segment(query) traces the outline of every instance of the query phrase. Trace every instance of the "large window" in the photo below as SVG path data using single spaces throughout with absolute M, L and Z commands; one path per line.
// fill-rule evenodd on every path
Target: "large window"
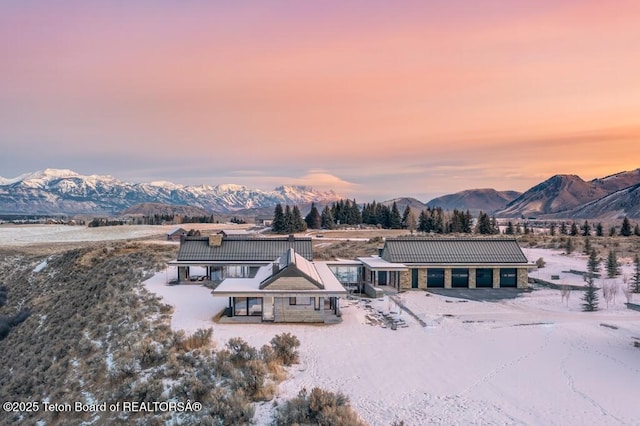
M 360 279 L 360 273 L 359 275 L 360 268 L 359 266 L 345 265 L 332 265 L 328 267 L 342 284 L 354 284 L 359 283 Z
M 463 288 L 468 287 L 469 270 L 462 268 L 452 268 L 452 287 L 457 288 Z
M 234 297 L 234 316 L 262 316 L 262 298 L 248 297 L 250 298 L 240 297 Z
M 289 300 L 289 304 L 292 305 L 311 305 L 313 302 L 313 297 L 308 297 L 304 296 L 306 297 L 290 297 Z

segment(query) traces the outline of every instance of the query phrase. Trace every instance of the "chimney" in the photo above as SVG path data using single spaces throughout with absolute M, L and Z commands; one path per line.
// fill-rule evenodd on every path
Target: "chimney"
M 272 276 L 277 274 L 279 271 L 279 264 L 278 262 L 274 262 L 272 268 Z
M 222 245 L 222 239 L 223 235 L 219 234 L 214 234 L 216 235 L 210 235 L 209 238 L 209 246 L 212 247 L 218 247 Z

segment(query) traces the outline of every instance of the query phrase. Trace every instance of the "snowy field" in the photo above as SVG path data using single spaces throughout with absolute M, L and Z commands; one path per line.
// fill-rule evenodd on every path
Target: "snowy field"
M 166 286 L 166 273 L 161 273 L 145 283 L 148 289 L 160 295 L 175 308 L 171 327 L 191 332 L 204 327 L 212 327 L 219 348 L 231 337 L 240 336 L 256 347 L 267 343 L 276 334 L 287 331 L 297 335 L 301 342 L 301 363 L 292 368 L 290 378 L 280 385 L 280 397 L 294 397 L 300 389 L 318 386 L 347 394 L 361 417 L 371 425 L 387 425 L 400 420 L 410 425 L 447 424 L 616 425 L 638 425 L 640 414 L 637 398 L 640 379 L 640 350 L 632 344 L 640 338 L 640 312 L 625 309 L 622 295 L 607 309 L 592 313 L 580 312 L 580 295 L 574 290 L 566 306 L 559 291 L 540 288 L 527 293 L 505 288 L 510 297 L 489 301 L 477 301 L 418 291 L 401 294 L 402 302 L 427 325 L 422 326 L 405 312 L 398 314 L 408 326 L 392 330 L 370 321 L 377 311 L 399 313 L 395 303 L 386 298 L 373 301 L 369 309 L 364 300 L 343 300 L 343 322 L 335 325 L 217 324 L 210 319 L 227 305 L 227 299 L 212 299 L 209 289 L 195 285 Z M 556 264 L 552 252 L 544 250 L 527 254 L 547 259 L 549 269 L 564 269 L 563 264 Z M 584 269 L 586 262 L 578 258 L 573 268 Z M 259 418 L 258 423 L 268 423 L 268 418 Z M 257 410 L 264 417 L 268 410 Z
M 192 228 L 203 229 L 235 229 L 240 227 L 227 224 L 192 224 L 155 226 L 151 225 L 128 225 L 90 228 L 85 226 L 51 225 L 14 225 L 2 224 L 0 228 L 0 246 L 19 246 L 46 243 L 63 243 L 122 240 L 155 237 L 162 239 L 168 233 L 180 226 L 187 230 Z

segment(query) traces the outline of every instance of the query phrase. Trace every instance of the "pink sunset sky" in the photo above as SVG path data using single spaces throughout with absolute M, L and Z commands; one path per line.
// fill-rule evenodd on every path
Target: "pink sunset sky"
M 0 4 L 0 176 L 9 177 L 48 167 L 72 169 L 82 174 L 109 174 L 128 181 L 168 180 L 185 184 L 236 183 L 267 190 L 281 184 L 307 184 L 322 189 L 330 188 L 361 201 L 411 195 L 423 201 L 438 195 L 473 188 L 525 190 L 556 173 L 578 174 L 586 180 L 640 167 L 640 1 L 374 1 L 64 1 L 3 0 Z

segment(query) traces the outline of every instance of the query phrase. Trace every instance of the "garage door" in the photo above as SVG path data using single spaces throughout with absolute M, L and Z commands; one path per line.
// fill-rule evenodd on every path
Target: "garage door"
M 440 268 L 431 268 L 427 270 L 427 288 L 444 288 L 444 269 Z
M 489 268 L 480 268 L 476 270 L 476 287 L 483 288 L 493 288 L 493 269 Z
M 452 271 L 452 288 L 468 288 L 469 278 L 469 270 L 465 268 L 453 268 Z
M 517 273 L 516 268 L 500 268 L 500 287 L 517 287 Z

